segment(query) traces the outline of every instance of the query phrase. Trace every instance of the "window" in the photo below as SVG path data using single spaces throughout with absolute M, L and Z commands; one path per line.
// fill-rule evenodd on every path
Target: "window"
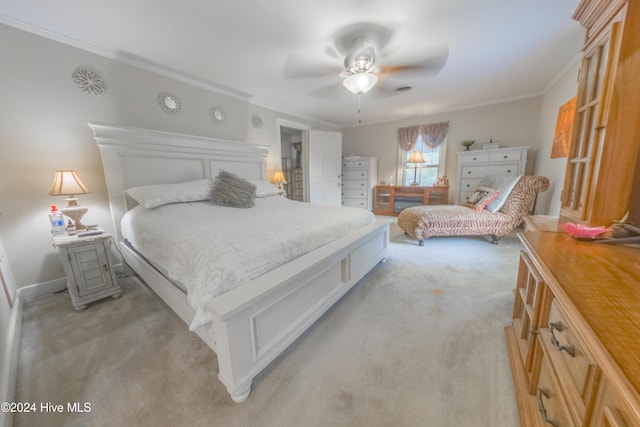
M 434 184 L 439 176 L 445 175 L 444 171 L 446 148 L 446 140 L 440 145 L 434 149 L 430 149 L 422 143 L 422 138 L 419 134 L 415 147 L 411 151 L 407 152 L 400 148 L 399 157 L 403 163 L 400 165 L 402 180 L 398 185 L 410 186 L 414 181 L 414 172 L 416 182 L 421 186 L 430 186 Z M 407 163 L 410 153 L 416 150 L 421 151 L 425 162 L 416 168 L 414 163 Z

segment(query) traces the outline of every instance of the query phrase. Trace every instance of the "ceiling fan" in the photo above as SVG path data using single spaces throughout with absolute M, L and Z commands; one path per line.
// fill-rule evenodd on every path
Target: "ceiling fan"
M 303 78 L 334 78 L 334 84 L 313 93 L 325 99 L 329 93 L 335 97 L 338 78 L 342 79 L 342 86 L 353 94 L 360 95 L 368 92 L 375 87 L 380 92 L 388 94 L 395 93 L 398 87 L 388 87 L 395 81 L 414 78 L 418 76 L 432 76 L 438 73 L 446 63 L 449 53 L 447 44 L 442 44 L 425 48 L 418 59 L 403 62 L 390 60 L 384 66 L 378 65 L 379 55 L 384 59 L 401 56 L 401 49 L 389 50 L 384 48 L 392 38 L 392 31 L 382 25 L 370 23 L 357 23 L 344 28 L 336 33 L 334 44 L 326 48 L 323 54 L 306 53 L 290 55 L 285 62 L 284 75 L 286 79 Z M 380 80 L 384 80 L 386 84 L 376 86 Z M 393 75 L 394 79 L 386 79 Z M 408 86 L 405 82 L 400 86 Z

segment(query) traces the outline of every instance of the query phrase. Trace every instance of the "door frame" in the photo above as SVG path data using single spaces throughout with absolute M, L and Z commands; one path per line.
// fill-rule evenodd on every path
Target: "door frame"
M 311 128 L 311 125 L 280 118 L 276 118 L 277 145 L 280 151 L 278 158 L 278 170 L 282 170 L 282 154 L 281 150 L 282 142 L 282 132 L 281 128 L 284 127 L 300 130 L 302 133 L 302 140 L 301 165 L 303 172 L 303 184 L 304 188 L 303 201 L 308 203 L 308 177 L 304 174 L 308 173 L 308 133 Z

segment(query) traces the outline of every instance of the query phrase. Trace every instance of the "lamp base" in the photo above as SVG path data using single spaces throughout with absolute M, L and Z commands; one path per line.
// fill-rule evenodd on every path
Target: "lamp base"
M 70 218 L 75 224 L 76 230 L 87 229 L 88 227 L 82 224 L 81 220 L 88 210 L 88 208 L 76 205 L 77 206 L 68 206 L 61 209 L 62 214 Z

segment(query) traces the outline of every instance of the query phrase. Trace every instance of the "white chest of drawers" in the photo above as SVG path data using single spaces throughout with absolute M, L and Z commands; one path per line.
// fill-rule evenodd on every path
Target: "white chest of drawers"
M 484 176 L 489 175 L 502 175 L 506 174 L 521 175 L 525 174 L 528 147 L 517 147 L 513 148 L 493 149 L 482 150 L 464 151 L 458 153 L 457 182 L 456 203 L 459 204 L 465 202 L 470 194 L 475 190 Z
M 377 158 L 372 157 L 343 159 L 342 164 L 342 206 L 357 207 L 372 210 L 373 189 L 377 181 Z

